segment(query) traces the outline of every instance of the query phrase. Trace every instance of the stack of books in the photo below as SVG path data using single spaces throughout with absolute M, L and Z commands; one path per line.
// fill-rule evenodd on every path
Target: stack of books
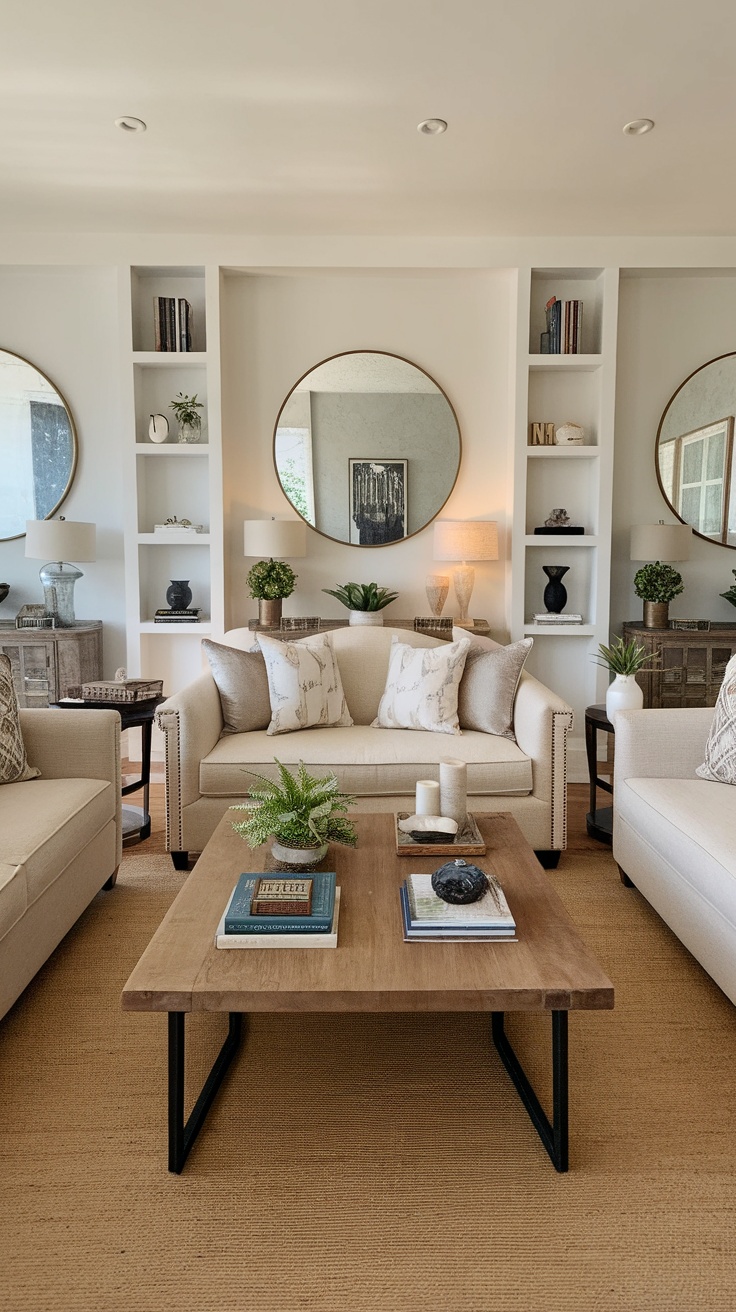
M 164 352 L 192 352 L 192 308 L 189 302 L 182 298 L 154 296 L 155 351 Z
M 553 296 L 546 304 L 546 315 L 547 331 L 541 334 L 540 352 L 544 354 L 576 354 L 582 351 L 582 320 L 583 302 L 579 300 L 568 300 L 562 301 Z
M 471 941 L 507 941 L 516 939 L 516 925 L 502 889 L 495 876 L 488 873 L 489 891 L 477 901 L 466 904 L 449 904 L 440 899 L 431 887 L 431 874 L 410 874 L 400 888 L 400 898 L 404 941 L 466 942 Z
M 565 612 L 556 613 L 550 612 L 538 613 L 533 615 L 533 623 L 538 624 L 582 624 L 583 620 L 583 616 L 579 613 Z
M 238 948 L 337 947 L 340 890 L 336 885 L 336 872 L 319 872 L 307 877 L 293 878 L 263 874 L 241 874 L 217 928 L 214 944 L 219 948 Z
M 155 611 L 154 618 L 154 623 L 195 623 L 200 622 L 200 608 L 195 607 L 191 608 L 160 608 Z

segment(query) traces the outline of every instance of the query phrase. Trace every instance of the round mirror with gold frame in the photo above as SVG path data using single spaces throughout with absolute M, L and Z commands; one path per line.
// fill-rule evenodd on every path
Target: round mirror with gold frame
M 68 406 L 60 391 L 42 371 L 25 359 L 7 350 L 0 350 L 0 541 L 23 537 L 27 520 L 49 519 L 64 501 L 72 484 L 77 462 L 78 444 L 74 422 Z
M 658 427 L 655 451 L 656 472 L 661 492 L 669 507 L 682 523 L 690 525 L 698 536 L 722 546 L 736 548 L 736 476 L 734 472 L 734 419 L 736 415 L 736 352 L 730 352 L 707 362 L 692 373 L 680 384 L 665 408 Z
M 357 546 L 384 546 L 420 533 L 438 514 L 451 494 L 457 478 L 461 454 L 461 437 L 455 410 L 442 388 L 421 367 L 388 351 L 346 351 L 324 360 L 303 375 L 288 394 L 278 414 L 274 431 L 274 462 L 279 483 L 295 511 L 318 532 L 334 541 Z

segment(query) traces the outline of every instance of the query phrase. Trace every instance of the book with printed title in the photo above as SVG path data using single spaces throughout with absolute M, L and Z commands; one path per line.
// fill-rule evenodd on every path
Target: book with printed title
M 336 886 L 336 872 L 317 872 L 311 876 L 313 886 L 310 915 L 274 915 L 252 914 L 251 904 L 254 891 L 259 880 L 272 878 L 264 874 L 245 874 L 241 875 L 225 910 L 223 932 L 235 934 L 292 934 L 296 932 L 303 934 L 316 934 L 328 932 L 332 924 Z
M 400 889 L 400 898 L 405 939 L 416 938 L 466 941 L 470 939 L 514 939 L 516 934 L 516 925 L 501 886 L 493 875 L 488 875 L 490 887 L 483 897 L 472 903 L 458 904 L 447 903 L 438 897 L 431 886 L 431 874 L 410 874 Z

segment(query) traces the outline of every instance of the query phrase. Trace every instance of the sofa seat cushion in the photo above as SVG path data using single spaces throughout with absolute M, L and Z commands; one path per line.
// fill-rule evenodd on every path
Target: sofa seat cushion
M 254 783 L 249 770 L 275 779 L 274 755 L 285 765 L 295 765 L 302 759 L 310 770 L 334 770 L 342 789 L 358 796 L 405 796 L 414 792 L 418 778 L 426 777 L 428 765 L 438 769 L 439 761 L 449 754 L 468 763 L 468 793 L 476 795 L 526 795 L 532 791 L 532 762 L 517 745 L 507 739 L 470 731 L 449 740 L 446 736 L 428 731 L 378 728 L 356 725 L 348 729 L 326 728 L 297 731 L 276 742 L 263 731 L 222 737 L 200 764 L 200 792 L 209 797 L 245 797 Z
M 616 803 L 619 816 L 630 826 L 709 903 L 736 926 L 736 796 L 731 785 L 694 779 L 631 778 L 618 785 Z
M 27 890 L 25 872 L 22 866 L 0 862 L 0 940 L 21 919 L 27 908 Z
M 43 777 L 31 782 L 7 784 L 0 791 L 0 833 L 2 837 L 2 857 L 5 862 L 24 868 L 27 887 L 27 902 L 29 907 L 98 832 L 115 817 L 117 800 L 110 782 L 93 779 L 48 779 Z

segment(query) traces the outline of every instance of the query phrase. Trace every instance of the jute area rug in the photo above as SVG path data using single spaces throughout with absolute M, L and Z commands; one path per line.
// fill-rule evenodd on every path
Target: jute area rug
M 571 1015 L 571 1171 L 556 1175 L 489 1043 L 487 1019 L 473 1015 L 257 1017 L 181 1178 L 166 1170 L 166 1018 L 120 1012 L 119 991 L 183 880 L 166 857 L 140 851 L 126 855 L 116 890 L 99 895 L 0 1027 L 2 1186 L 0 1193 L 0 1306 L 4 1312 L 269 1312 L 438 1309 L 450 1312 L 633 1312 L 736 1308 L 734 1089 L 736 1085 L 736 1012 L 636 892 L 623 889 L 609 852 L 566 854 L 552 879 L 617 990 L 616 1011 Z M 533 1075 L 543 1081 L 548 1059 L 549 1021 L 516 1019 L 508 1026 Z M 188 1030 L 193 1090 L 225 1032 L 223 1017 L 199 1017 Z

